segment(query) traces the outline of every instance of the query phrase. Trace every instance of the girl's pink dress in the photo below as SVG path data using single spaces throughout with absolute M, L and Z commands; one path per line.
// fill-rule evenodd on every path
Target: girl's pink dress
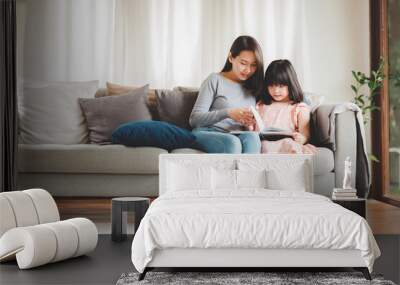
M 309 108 L 305 103 L 290 104 L 290 103 L 273 102 L 273 104 L 267 105 L 260 103 L 257 104 L 256 108 L 264 122 L 265 127 L 272 127 L 298 132 L 298 115 L 302 107 L 303 108 Z M 316 147 L 310 144 L 301 144 L 295 141 L 291 138 L 280 139 L 282 140 L 273 141 L 263 140 L 261 152 L 264 153 L 283 153 L 306 154 L 315 154 L 317 151 Z

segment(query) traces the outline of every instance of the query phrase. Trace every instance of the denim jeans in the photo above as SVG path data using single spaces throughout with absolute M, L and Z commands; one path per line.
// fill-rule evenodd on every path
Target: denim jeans
M 221 131 L 216 128 L 210 127 L 203 127 L 201 128 L 197 128 L 192 131 L 196 137 L 196 141 L 199 148 L 203 151 L 209 153 L 260 153 L 261 147 L 261 142 L 258 134 L 254 132 L 245 132 L 239 135 L 235 135 Z

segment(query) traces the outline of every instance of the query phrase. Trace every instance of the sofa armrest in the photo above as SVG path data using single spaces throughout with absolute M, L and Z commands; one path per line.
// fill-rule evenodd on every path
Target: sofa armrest
M 312 135 L 312 143 L 316 145 L 330 148 L 334 153 L 335 187 L 342 187 L 344 172 L 344 160 L 349 156 L 352 162 L 352 167 L 353 171 L 351 179 L 351 185 L 355 188 L 357 160 L 357 134 L 356 117 L 354 111 L 346 111 L 335 115 L 332 111 L 336 105 L 332 104 L 324 104 L 315 109 L 312 115 L 311 129 Z M 331 116 L 335 116 L 335 130 L 331 131 L 331 123 L 330 125 Z M 330 137 L 334 135 L 334 139 Z

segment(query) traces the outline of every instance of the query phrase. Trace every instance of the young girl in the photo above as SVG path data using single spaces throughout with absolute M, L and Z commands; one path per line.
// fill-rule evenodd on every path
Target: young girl
M 260 46 L 255 39 L 249 36 L 240 36 L 233 42 L 224 66 L 221 72 L 211 74 L 202 84 L 200 88 L 198 97 L 192 111 L 190 118 L 190 123 L 193 128 L 193 132 L 196 137 L 196 141 L 200 149 L 209 153 L 260 153 L 261 143 L 259 137 L 255 132 L 247 132 L 246 126 L 254 123 L 254 119 L 249 107 L 256 105 L 256 99 L 263 90 L 263 58 Z M 237 136 L 230 133 L 232 131 L 245 131 Z
M 292 131 L 292 138 L 287 138 L 274 141 L 262 140 L 261 153 L 285 153 L 312 154 L 316 154 L 316 148 L 312 145 L 307 143 L 310 138 L 310 110 L 307 105 L 303 102 L 303 93 L 301 88 L 295 71 L 290 61 L 285 59 L 273 61 L 268 67 L 265 73 L 264 84 L 265 91 L 257 104 L 256 108 L 264 122 L 265 127 L 270 127 L 288 130 Z

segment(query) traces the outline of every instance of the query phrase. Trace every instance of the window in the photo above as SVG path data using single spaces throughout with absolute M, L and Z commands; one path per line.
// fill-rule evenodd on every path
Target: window
M 395 205 L 400 206 L 400 12 L 400 0 L 380 0 L 378 1 L 370 0 L 371 22 L 371 68 L 375 70 L 379 62 L 379 58 L 383 57 L 385 61 L 385 78 L 384 83 L 377 101 L 380 110 L 373 114 L 372 130 L 375 135 L 372 137 L 373 149 L 374 153 L 378 154 L 380 162 L 373 164 L 373 179 L 372 190 L 376 199 Z
M 400 0 L 388 0 L 388 44 L 389 82 L 388 97 L 389 95 L 389 183 L 389 188 L 385 193 L 386 196 L 391 197 L 400 201 L 400 12 Z

